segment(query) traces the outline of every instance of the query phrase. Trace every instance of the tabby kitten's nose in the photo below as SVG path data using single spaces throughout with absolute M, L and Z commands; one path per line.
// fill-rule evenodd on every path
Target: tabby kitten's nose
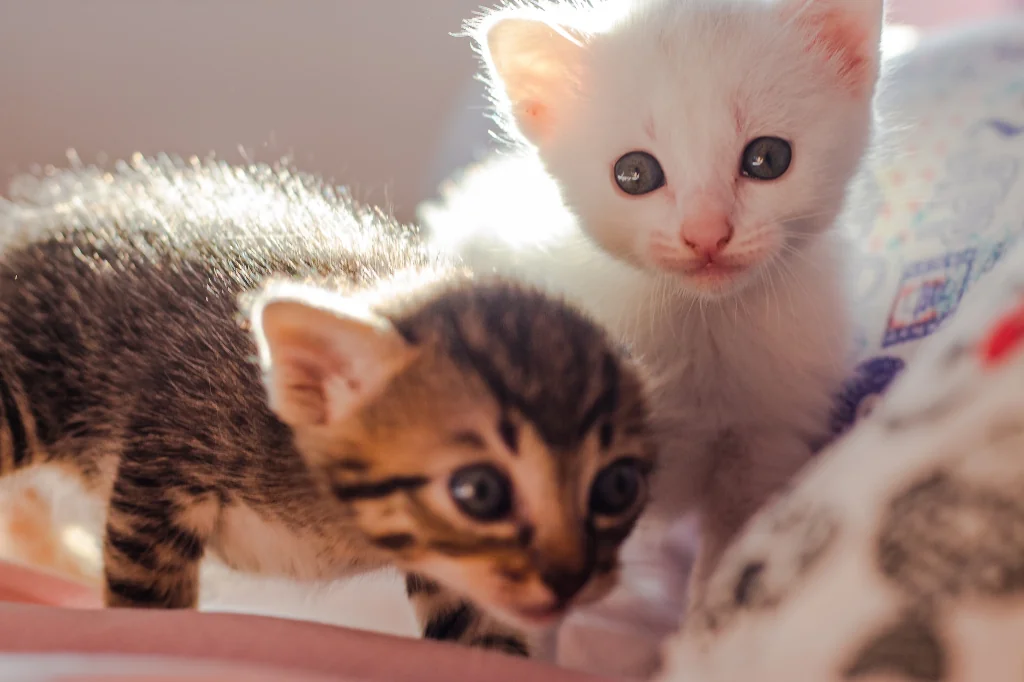
M 560 604 L 564 604 L 570 601 L 582 588 L 590 577 L 590 570 L 578 571 L 556 570 L 545 571 L 541 576 L 541 580 L 550 588 L 557 598 Z

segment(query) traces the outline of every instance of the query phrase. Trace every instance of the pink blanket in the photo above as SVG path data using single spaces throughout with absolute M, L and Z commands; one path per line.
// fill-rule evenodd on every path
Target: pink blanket
M 120 682 L 171 680 L 307 681 L 328 680 L 355 682 L 427 682 L 437 680 L 504 682 L 600 682 L 605 679 L 479 650 L 305 622 L 254 616 L 189 612 L 99 610 L 98 596 L 88 588 L 19 566 L 0 562 L 0 641 L 0 665 L 6 682 L 46 679 L 81 682 L 103 679 L 116 672 Z

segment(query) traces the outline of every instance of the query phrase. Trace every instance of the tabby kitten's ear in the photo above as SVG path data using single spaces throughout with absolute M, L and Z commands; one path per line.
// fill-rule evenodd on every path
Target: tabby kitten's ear
M 339 296 L 311 287 L 288 285 L 277 285 L 269 288 L 255 300 L 250 315 L 259 351 L 271 408 L 283 422 L 294 427 L 323 425 L 344 419 L 363 403 L 379 394 L 393 377 L 413 359 L 415 351 L 401 336 L 389 321 L 367 309 L 348 304 Z

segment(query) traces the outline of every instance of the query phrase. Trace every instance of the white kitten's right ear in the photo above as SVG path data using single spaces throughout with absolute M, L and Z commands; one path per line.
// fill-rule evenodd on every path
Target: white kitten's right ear
M 381 392 L 391 379 L 413 359 L 415 352 L 388 320 L 368 310 L 357 308 L 346 309 L 339 297 L 312 287 L 279 285 L 270 288 L 257 298 L 250 314 L 267 388 L 270 407 L 282 421 L 294 427 L 324 425 L 346 418 L 360 405 Z
M 541 145 L 564 118 L 566 106 L 579 91 L 586 38 L 581 32 L 546 21 L 542 13 L 510 10 L 496 13 L 476 26 L 476 31 L 496 94 L 503 94 L 515 122 L 521 133 L 534 144 Z

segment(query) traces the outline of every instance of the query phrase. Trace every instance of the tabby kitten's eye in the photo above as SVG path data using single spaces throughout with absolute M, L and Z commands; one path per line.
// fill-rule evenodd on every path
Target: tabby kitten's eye
M 511 512 L 512 506 L 511 484 L 506 476 L 496 468 L 487 464 L 477 464 L 465 467 L 455 472 L 449 480 L 449 491 L 456 504 L 463 513 L 478 521 L 494 521 L 504 518 Z
M 665 184 L 665 177 L 661 165 L 653 155 L 642 151 L 633 151 L 622 156 L 614 165 L 614 179 L 619 188 L 629 195 L 644 195 L 656 190 Z
M 607 467 L 598 474 L 591 489 L 589 505 L 592 512 L 599 515 L 612 516 L 624 513 L 635 505 L 645 491 L 646 479 L 639 463 L 634 460 L 623 459 L 616 462 Z
M 776 137 L 761 137 L 750 142 L 744 150 L 741 160 L 741 174 L 746 177 L 765 181 L 777 179 L 786 173 L 790 166 L 792 159 L 792 146 L 786 141 Z

